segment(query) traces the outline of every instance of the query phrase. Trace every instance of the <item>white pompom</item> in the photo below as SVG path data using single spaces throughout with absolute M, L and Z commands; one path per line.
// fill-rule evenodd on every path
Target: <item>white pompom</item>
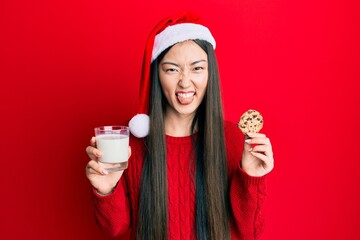
M 146 137 L 149 134 L 150 122 L 149 116 L 145 114 L 137 114 L 130 120 L 129 125 L 130 131 L 135 137 L 140 138 Z

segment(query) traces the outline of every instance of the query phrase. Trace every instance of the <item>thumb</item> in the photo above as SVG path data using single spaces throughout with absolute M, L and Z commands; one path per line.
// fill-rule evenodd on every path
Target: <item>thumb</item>
M 131 148 L 129 145 L 128 150 L 128 158 L 130 158 L 132 153 Z
M 252 139 L 247 136 L 249 135 L 245 135 L 244 144 L 244 150 L 248 151 L 248 150 L 252 148 L 251 144 L 248 142 Z

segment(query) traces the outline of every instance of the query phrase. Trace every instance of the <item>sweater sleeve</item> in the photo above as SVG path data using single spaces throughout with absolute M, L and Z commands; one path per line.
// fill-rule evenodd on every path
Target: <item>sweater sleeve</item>
M 263 205 L 266 194 L 265 191 L 265 181 L 264 177 L 252 177 L 247 175 L 239 166 L 232 178 L 230 185 L 230 199 L 232 211 L 234 218 L 236 227 L 242 239 L 250 240 L 257 239 L 260 234 L 262 233 L 264 226 Z
M 108 195 L 104 196 L 99 195 L 93 187 L 92 192 L 92 197 L 94 205 L 96 222 L 103 231 L 113 237 L 123 235 L 129 234 L 130 224 L 130 210 L 128 193 L 126 181 L 126 169 L 124 173 L 120 179 L 116 187 L 112 193 Z
M 240 130 L 234 125 L 236 124 L 226 123 L 225 128 L 226 145 L 229 169 L 230 193 L 230 201 L 233 218 L 234 229 L 240 237 L 240 239 L 252 240 L 257 239 L 262 232 L 264 227 L 264 223 L 263 206 L 266 195 L 265 177 L 252 177 L 242 170 L 240 162 L 242 157 L 242 153 L 244 145 L 244 138 Z

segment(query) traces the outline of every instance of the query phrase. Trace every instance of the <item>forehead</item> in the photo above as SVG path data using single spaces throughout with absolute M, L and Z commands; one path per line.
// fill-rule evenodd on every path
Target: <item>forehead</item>
M 201 60 L 199 59 L 207 60 L 207 54 L 198 44 L 191 40 L 186 40 L 188 41 L 181 42 L 176 44 L 172 46 L 169 50 L 164 56 L 163 60 L 186 60 L 184 59 L 193 60 Z

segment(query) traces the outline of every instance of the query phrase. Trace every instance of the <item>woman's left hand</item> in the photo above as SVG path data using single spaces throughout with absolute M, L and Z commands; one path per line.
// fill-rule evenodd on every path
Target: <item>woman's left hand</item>
M 244 149 L 242 159 L 241 166 L 244 171 L 251 176 L 261 177 L 267 174 L 273 169 L 274 165 L 274 161 L 271 143 L 269 138 L 266 137 L 265 134 L 257 133 L 248 133 L 244 145 Z

